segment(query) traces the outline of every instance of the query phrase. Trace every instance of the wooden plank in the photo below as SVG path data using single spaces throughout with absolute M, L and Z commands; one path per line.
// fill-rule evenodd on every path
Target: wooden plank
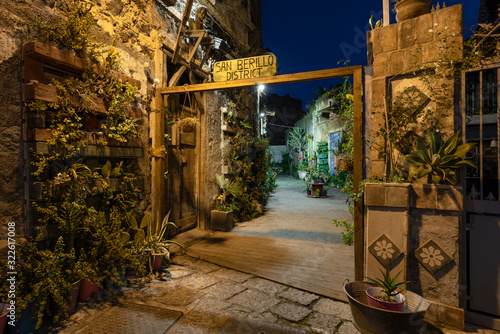
M 184 73 L 187 68 L 187 66 L 183 65 L 185 66 L 180 67 L 178 71 L 173 75 L 168 83 L 168 86 L 171 87 L 176 86 L 183 73 Z
M 176 40 L 175 49 L 174 49 L 172 62 L 175 64 L 177 62 L 178 56 L 180 49 L 180 45 L 182 38 L 183 31 L 189 17 L 189 16 L 193 2 L 193 0 L 187 0 L 186 3 L 181 22 L 179 26 L 178 34 Z
M 354 114 L 353 123 L 354 157 L 353 180 L 354 192 L 358 193 L 360 190 L 359 186 L 362 180 L 363 174 L 363 144 L 362 140 L 363 136 L 362 120 L 362 106 L 363 102 L 362 93 L 362 67 L 360 67 L 353 73 L 353 102 Z M 354 202 L 354 233 L 355 263 L 355 279 L 361 282 L 364 278 L 364 228 L 363 205 L 362 199 L 361 199 Z
M 249 79 L 245 79 L 231 82 L 215 82 L 192 85 L 160 88 L 156 91 L 161 94 L 177 94 L 187 92 L 195 92 L 208 91 L 255 86 L 261 84 L 272 85 L 277 84 L 292 83 L 305 81 L 318 80 L 347 76 L 351 76 L 356 70 L 360 70 L 362 66 L 350 66 L 352 67 L 347 67 L 314 71 L 280 75 L 269 77 Z
M 50 103 L 54 103 L 58 101 L 57 91 L 56 87 L 52 85 L 48 85 L 41 83 L 31 82 L 27 84 L 23 84 L 23 100 L 26 101 L 38 100 Z
M 193 72 L 199 77 L 205 80 L 209 78 L 210 73 L 205 71 L 201 68 L 199 68 L 199 67 L 196 60 L 193 60 L 191 64 L 188 64 L 185 59 L 181 56 L 179 56 L 177 60 L 177 63 L 184 66 L 187 66 L 188 69 Z M 164 44 L 162 49 L 165 54 L 171 59 L 173 58 L 173 54 L 169 47 L 168 46 Z
M 75 73 L 80 74 L 88 67 L 90 63 L 88 60 L 81 58 L 59 49 L 37 41 L 32 41 L 24 44 L 23 51 L 24 49 L 24 55 L 28 57 L 34 58 L 52 66 Z
M 86 59 L 78 57 L 66 51 L 45 44 L 38 41 L 32 41 L 24 44 L 23 49 L 25 59 L 32 58 L 44 64 L 50 65 L 56 68 L 80 75 L 90 65 L 90 61 Z M 133 86 L 139 88 L 141 87 L 141 82 L 116 71 L 112 71 L 112 77 L 123 82 L 128 82 Z M 42 83 L 43 77 L 38 78 L 30 77 L 26 77 L 27 80 L 37 80 Z M 104 73 L 104 67 L 99 66 L 96 71 L 101 74 Z M 25 63 L 24 67 L 32 67 L 32 65 Z M 43 72 L 43 65 L 41 69 Z
M 82 155 L 86 157 L 101 157 L 124 158 L 141 158 L 143 155 L 143 148 L 127 147 L 117 147 L 103 146 L 89 145 L 84 148 Z M 56 152 L 63 153 L 61 149 L 51 147 L 45 142 L 37 142 L 29 145 L 28 146 L 38 153 L 42 153 L 47 154 L 50 152 Z
M 354 273 L 353 266 L 353 249 L 347 246 L 335 244 L 328 244 L 311 241 L 294 241 L 294 247 L 290 247 L 290 240 L 285 239 L 261 237 L 222 232 L 216 232 L 209 239 L 190 246 L 188 250 L 188 255 L 201 258 L 208 261 L 279 282 L 312 292 L 340 300 L 346 301 L 342 283 L 345 278 L 353 279 Z M 322 250 L 322 256 L 312 256 L 318 249 Z

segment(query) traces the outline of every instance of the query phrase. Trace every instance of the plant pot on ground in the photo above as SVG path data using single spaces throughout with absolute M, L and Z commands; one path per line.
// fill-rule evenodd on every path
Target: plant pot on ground
M 211 229 L 221 231 L 228 231 L 232 230 L 233 226 L 233 211 L 226 211 L 212 210 L 211 213 Z
M 395 2 L 396 18 L 398 22 L 399 22 L 420 16 L 421 15 L 431 12 L 431 6 L 432 0 L 396 0 Z
M 78 294 L 78 299 L 82 301 L 86 301 L 90 299 L 91 297 L 93 298 L 99 291 L 99 286 L 97 282 L 94 278 L 93 276 L 89 276 L 87 279 L 83 279 L 81 282 L 79 296 Z
M 7 323 L 7 316 L 9 312 L 9 310 L 7 309 L 9 306 L 9 304 L 5 303 L 0 303 L 0 333 L 3 333 Z

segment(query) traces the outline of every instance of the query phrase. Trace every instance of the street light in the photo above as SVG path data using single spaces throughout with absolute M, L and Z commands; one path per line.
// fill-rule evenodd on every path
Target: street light
M 258 137 L 262 136 L 261 135 L 262 129 L 262 117 L 260 114 L 260 96 L 263 91 L 264 91 L 265 85 L 261 84 L 257 87 L 258 92 L 257 107 L 257 119 Z

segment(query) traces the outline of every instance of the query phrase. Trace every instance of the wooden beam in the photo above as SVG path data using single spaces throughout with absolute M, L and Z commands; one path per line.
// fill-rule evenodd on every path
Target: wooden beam
M 193 2 L 193 0 L 187 0 L 182 19 L 179 28 L 174 51 L 173 56 L 173 60 L 171 61 L 175 64 L 177 61 L 178 56 L 180 49 L 180 44 L 182 39 L 184 26 L 185 26 L 190 14 Z
M 360 185 L 363 175 L 363 144 L 362 140 L 363 136 L 362 121 L 362 106 L 363 102 L 362 91 L 362 67 L 359 67 L 353 74 L 353 115 L 353 128 L 354 152 L 353 183 L 354 193 L 358 193 L 360 190 Z M 354 202 L 354 237 L 355 281 L 361 281 L 364 279 L 364 234 L 363 199 L 360 199 Z
M 163 109 L 163 95 L 156 93 L 151 103 L 151 108 L 155 111 L 150 113 L 150 126 L 151 148 L 152 152 L 158 152 L 158 154 L 151 154 L 151 210 L 153 222 L 162 221 L 165 213 L 164 201 L 165 185 L 164 175 L 165 169 L 165 155 L 159 152 L 165 152 L 165 117 Z M 158 38 L 156 41 L 154 75 L 155 78 L 165 78 L 164 67 L 167 65 L 163 62 L 165 58 L 163 53 L 159 44 Z M 165 85 L 167 82 L 161 82 L 160 85 Z
M 297 73 L 280 75 L 260 78 L 247 79 L 225 82 L 215 82 L 172 87 L 166 87 L 157 89 L 157 92 L 161 94 L 177 94 L 187 92 L 195 92 L 208 91 L 255 86 L 261 84 L 269 85 L 291 83 L 306 81 L 318 80 L 348 76 L 352 76 L 357 71 L 362 71 L 362 66 L 352 66 L 348 67 Z
M 169 87 L 176 86 L 183 73 L 184 73 L 187 68 L 186 66 L 182 66 L 172 77 L 168 83 L 168 85 Z

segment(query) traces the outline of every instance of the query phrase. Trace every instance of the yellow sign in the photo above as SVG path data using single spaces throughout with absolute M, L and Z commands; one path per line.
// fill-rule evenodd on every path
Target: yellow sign
M 275 55 L 264 55 L 254 57 L 217 62 L 213 65 L 213 77 L 215 82 L 230 81 L 245 79 L 250 79 L 271 76 L 275 75 L 277 71 L 277 61 Z

